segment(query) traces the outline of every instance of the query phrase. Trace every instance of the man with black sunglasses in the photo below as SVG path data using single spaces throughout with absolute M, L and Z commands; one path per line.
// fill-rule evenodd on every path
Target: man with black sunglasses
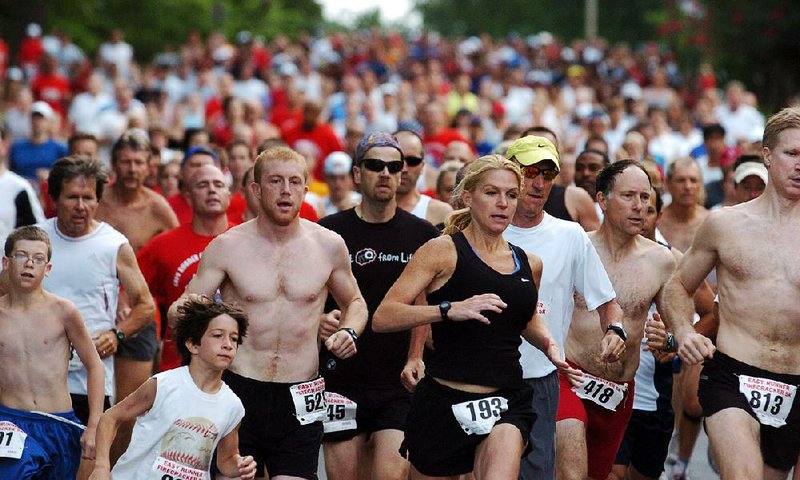
M 428 220 L 431 224 L 436 225 L 444 224 L 445 220 L 452 210 L 450 205 L 420 193 L 417 187 L 417 182 L 424 167 L 424 145 L 421 137 L 415 132 L 408 130 L 401 130 L 394 133 L 401 148 L 404 160 L 400 182 L 397 189 L 397 205 L 401 208 L 420 218 Z
M 525 178 L 523 188 L 512 223 L 503 234 L 506 240 L 540 256 L 544 265 L 538 309 L 539 314 L 544 317 L 553 336 L 563 349 L 574 307 L 573 290 L 583 294 L 589 308 L 597 310 L 600 315 L 600 323 L 603 328 L 621 321 L 623 313 L 615 300 L 616 295 L 601 261 L 586 234 L 579 224 L 557 218 L 545 212 L 544 208 L 559 172 L 559 155 L 553 143 L 546 138 L 530 135 L 514 141 L 508 148 L 507 156 L 521 167 Z M 556 367 L 538 350 L 525 342 L 520 346 L 523 377 L 534 389 L 533 408 L 537 418 L 530 435 L 531 453 L 522 459 L 520 475 L 525 479 L 554 479 L 556 414 L 559 397 L 559 381 Z M 624 349 L 624 342 L 612 333 L 602 339 L 602 353 L 610 360 L 617 358 Z
M 371 316 L 416 250 L 427 241 L 438 236 L 438 231 L 428 222 L 398 208 L 396 194 L 404 167 L 400 146 L 395 136 L 382 132 L 374 132 L 363 138 L 357 147 L 353 177 L 362 194 L 361 202 L 353 208 L 324 217 L 319 224 L 342 235 L 349 251 L 352 270 L 366 301 L 369 313 L 367 326 L 358 340 L 358 355 L 344 360 L 323 350 L 320 363 L 320 373 L 325 377 L 328 414 L 325 421 L 324 452 L 328 478 L 332 480 L 358 478 L 359 465 L 373 465 L 372 479 L 405 479 L 409 463 L 399 455 L 398 450 L 402 441 L 406 415 L 410 404 L 410 395 L 401 384 L 401 371 L 405 380 L 423 373 L 421 362 L 413 358 L 404 371 L 411 338 L 424 342 L 425 331 L 386 333 L 374 333 L 371 327 Z M 329 298 L 320 333 L 323 341 L 339 328 L 340 308 Z M 364 459 L 367 440 L 373 441 L 372 460 Z

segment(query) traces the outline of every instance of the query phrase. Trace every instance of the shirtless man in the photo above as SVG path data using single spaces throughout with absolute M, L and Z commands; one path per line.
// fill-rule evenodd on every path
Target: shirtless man
M 596 180 L 599 173 L 602 169 L 610 163 L 608 156 L 603 152 L 596 150 L 585 150 L 576 157 L 574 180 L 576 186 L 585 190 L 591 197 L 599 219 L 602 221 L 603 213 L 597 201 L 596 192 Z
M 754 200 L 713 212 L 702 224 L 690 248 L 667 286 L 668 307 L 665 318 L 675 331 L 681 358 L 688 363 L 704 362 L 699 391 L 711 447 L 719 463 L 721 477 L 728 479 L 783 479 L 797 461 L 800 450 L 800 404 L 796 400 L 796 389 L 800 381 L 800 310 L 796 301 L 800 290 L 800 276 L 795 265 L 796 240 L 800 234 L 800 108 L 785 108 L 770 118 L 765 129 L 762 152 L 769 177 L 764 193 Z M 715 349 L 710 340 L 694 331 L 687 319 L 692 309 L 691 294 L 714 266 L 717 270 L 720 322 Z
M 419 135 L 409 130 L 402 130 L 395 133 L 401 147 L 404 159 L 404 166 L 396 195 L 397 206 L 419 217 L 427 220 L 434 225 L 443 224 L 447 217 L 452 211 L 452 207 L 448 204 L 421 194 L 417 188 L 417 182 L 425 164 L 424 159 L 425 152 L 423 142 Z
M 137 129 L 131 129 L 124 133 L 112 147 L 112 168 L 117 179 L 108 189 L 99 204 L 97 212 L 97 219 L 108 223 L 125 235 L 133 249 L 137 251 L 154 236 L 162 232 L 178 226 L 177 217 L 163 197 L 143 185 L 148 174 L 150 151 L 149 144 L 145 132 Z
M 340 328 L 326 340 L 325 346 L 339 358 L 348 358 L 356 353 L 355 339 L 366 325 L 367 308 L 351 271 L 347 248 L 341 236 L 297 216 L 307 188 L 308 172 L 305 158 L 284 146 L 263 151 L 258 157 L 254 169 L 254 182 L 248 186 L 261 205 L 261 210 L 255 219 L 233 228 L 213 240 L 203 253 L 197 274 L 188 285 L 185 294 L 173 304 L 169 313 L 170 322 L 175 322 L 178 305 L 190 294 L 214 295 L 218 288 L 224 300 L 241 304 L 250 318 L 249 335 L 223 379 L 244 402 L 246 413 L 240 431 L 240 449 L 243 455 L 253 455 L 259 464 L 257 476 L 282 479 L 302 478 L 315 479 L 323 429 L 321 421 L 325 414 L 324 383 L 318 372 L 319 353 L 318 332 L 326 297 L 330 292 L 341 311 Z
M 38 227 L 26 226 L 13 231 L 6 241 L 2 263 L 8 282 L 8 293 L 0 297 L 0 359 L 3 367 L 0 371 L 0 434 L 4 440 L 0 445 L 0 478 L 75 478 L 81 456 L 87 459 L 94 459 L 96 429 L 103 407 L 104 369 L 79 312 L 74 303 L 43 290 L 42 282 L 50 269 L 51 244 L 46 233 Z M 72 346 L 88 371 L 89 418 L 85 432 L 72 410 L 72 404 L 67 386 L 67 366 Z M 18 437 L 20 429 L 28 435 L 27 439 Z
M 606 217 L 600 229 L 589 236 L 610 278 L 623 312 L 623 324 L 610 324 L 604 332 L 598 329 L 598 313 L 587 311 L 584 298 L 578 294 L 566 345 L 566 360 L 585 372 L 581 384 L 573 386 L 562 376 L 556 431 L 558 477 L 568 479 L 586 478 L 588 464 L 588 477 L 597 480 L 606 480 L 632 412 L 634 377 L 639 363 L 640 341 L 643 335 L 649 307 L 653 300 L 662 309 L 663 288 L 675 268 L 675 261 L 667 249 L 639 235 L 643 224 L 651 189 L 649 177 L 639 164 L 631 160 L 624 160 L 609 165 L 597 177 L 597 197 Z M 626 354 L 612 363 L 601 355 L 601 336 L 617 333 L 626 343 Z M 658 340 L 652 337 L 652 346 L 663 347 L 666 336 L 663 332 L 663 323 L 659 325 Z M 648 338 L 656 328 L 651 324 L 648 328 Z
M 98 206 L 96 219 L 106 222 L 124 235 L 135 252 L 157 234 L 178 226 L 177 218 L 164 197 L 143 185 L 149 171 L 148 161 L 151 155 L 150 145 L 145 132 L 139 129 L 129 129 L 113 144 L 111 152 L 111 164 L 117 180 L 108 188 Z M 116 398 L 120 400 L 132 393 L 151 376 L 158 346 L 155 322 L 151 321 L 144 330 L 134 337 L 120 339 L 114 360 L 115 366 Z M 134 422 L 126 422 L 121 424 L 112 449 L 112 462 L 116 460 L 127 448 Z M 119 319 L 125 318 L 130 311 L 127 296 L 122 291 L 117 312 Z
M 699 227 L 708 215 L 708 210 L 699 202 L 703 184 L 699 167 L 692 159 L 679 159 L 668 166 L 666 178 L 667 188 L 673 201 L 663 209 L 663 213 L 658 226 L 668 243 L 683 253 L 688 249 Z

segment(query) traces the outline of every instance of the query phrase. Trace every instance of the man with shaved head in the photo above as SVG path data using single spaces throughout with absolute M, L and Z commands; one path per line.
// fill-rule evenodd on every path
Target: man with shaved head
M 686 251 L 690 245 L 698 228 L 708 215 L 708 210 L 702 205 L 701 198 L 703 183 L 700 167 L 693 160 L 686 158 L 676 160 L 667 168 L 667 189 L 671 196 L 672 202 L 664 208 L 658 227 L 668 242 L 682 252 Z

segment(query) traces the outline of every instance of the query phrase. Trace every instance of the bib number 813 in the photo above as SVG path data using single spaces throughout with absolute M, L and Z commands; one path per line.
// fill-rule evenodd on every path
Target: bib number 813
M 776 415 L 780 412 L 783 401 L 783 397 L 779 395 L 772 396 L 770 393 L 764 393 L 754 390 L 751 391 L 750 406 L 755 410 L 761 409 L 764 413 L 771 413 L 772 415 Z

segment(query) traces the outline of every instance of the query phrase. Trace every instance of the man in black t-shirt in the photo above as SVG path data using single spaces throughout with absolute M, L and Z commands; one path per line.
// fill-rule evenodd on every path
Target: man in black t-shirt
M 415 251 L 428 240 L 438 236 L 438 231 L 429 223 L 397 207 L 395 195 L 403 166 L 403 155 L 395 137 L 387 133 L 375 132 L 363 138 L 357 149 L 353 174 L 362 194 L 362 201 L 353 208 L 323 218 L 319 224 L 342 235 L 349 250 L 352 270 L 368 306 L 369 316 L 367 327 L 358 341 L 358 354 L 344 361 L 322 349 L 320 370 L 326 381 L 327 418 L 325 422 L 324 451 L 328 478 L 332 480 L 358 478 L 358 464 L 372 464 L 371 478 L 390 479 L 406 478 L 409 464 L 397 453 L 403 438 L 403 429 L 411 397 L 400 381 L 411 341 L 424 342 L 427 330 L 390 333 L 374 333 L 371 328 L 372 315 Z M 323 339 L 338 329 L 338 309 L 330 297 L 321 329 Z M 362 460 L 368 440 L 372 441 L 373 458 Z M 420 374 L 419 364 L 408 367 L 406 375 Z

